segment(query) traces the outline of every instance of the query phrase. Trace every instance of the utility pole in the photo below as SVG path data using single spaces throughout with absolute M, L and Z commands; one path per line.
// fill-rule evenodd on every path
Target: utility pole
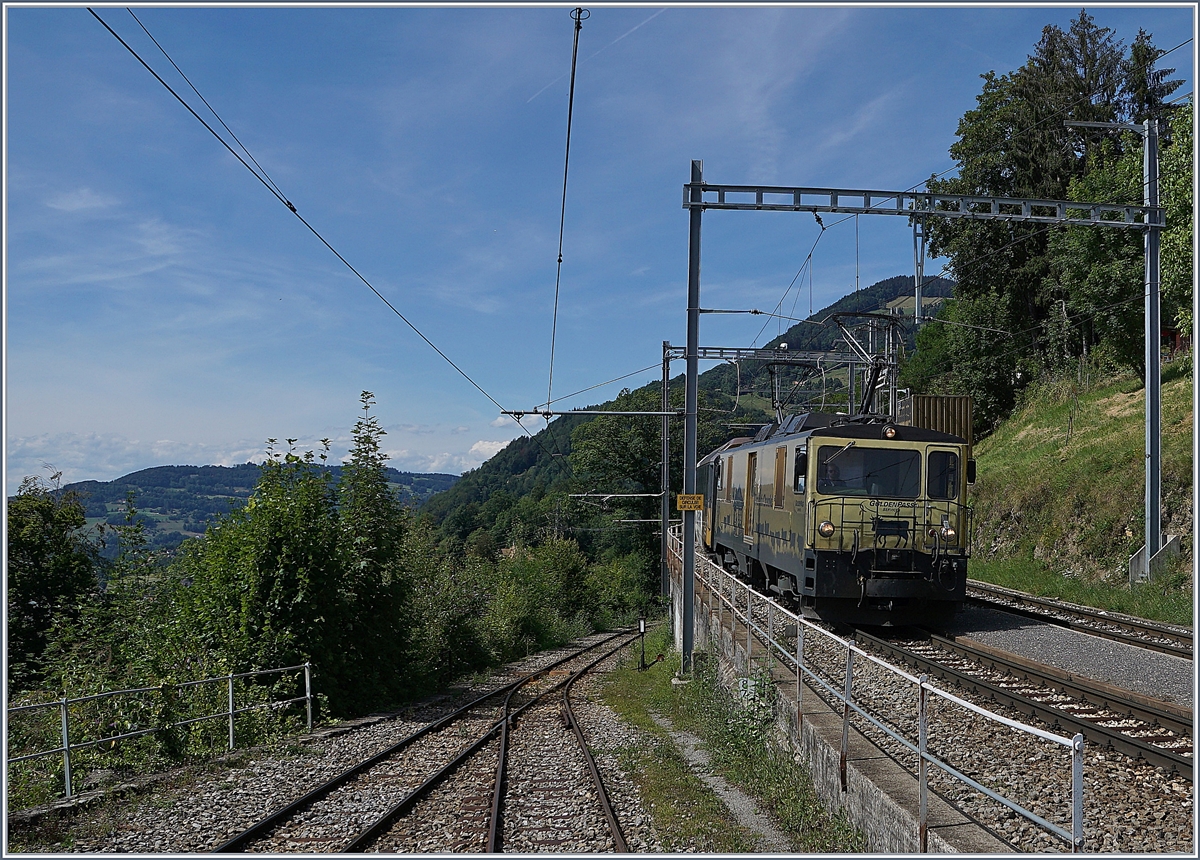
M 1144 557 L 1144 576 L 1149 579 L 1152 559 L 1162 549 L 1161 504 L 1161 398 L 1160 257 L 1160 236 L 1158 186 L 1158 136 L 1157 121 L 1148 118 L 1144 124 L 1144 186 L 1145 204 L 1154 214 L 1147 218 L 1145 237 L 1145 361 L 1146 368 L 1145 429 L 1146 468 L 1145 495 L 1146 543 Z
M 670 372 L 669 341 L 663 341 L 662 393 L 662 431 L 661 435 L 662 451 L 661 474 L 661 535 L 660 539 L 661 569 L 661 593 L 664 598 L 670 595 L 670 585 L 668 561 L 668 532 L 670 516 L 670 500 L 669 496 L 670 478 L 669 453 L 669 417 L 666 413 L 669 409 L 669 376 Z
M 1139 562 L 1140 574 L 1147 582 L 1151 574 L 1151 563 L 1164 546 L 1161 518 L 1161 387 L 1160 254 L 1162 214 L 1159 208 L 1158 126 L 1156 120 L 1146 119 L 1143 124 L 1104 122 L 1065 122 L 1070 127 L 1134 130 L 1144 138 L 1143 168 L 1145 273 L 1144 281 L 1145 393 L 1145 499 L 1144 504 L 1145 542 Z
M 696 493 L 697 463 L 698 352 L 700 304 L 700 268 L 703 162 L 692 159 L 689 222 L 689 255 L 685 395 L 685 430 L 683 460 L 683 494 Z M 694 631 L 693 619 L 695 547 L 695 511 L 686 509 L 683 513 L 682 592 L 682 651 L 681 674 L 691 672 Z
M 914 287 L 914 328 L 920 328 L 923 313 L 923 304 L 922 300 L 924 261 L 926 252 L 926 240 L 925 225 L 923 219 L 915 219 L 913 223 L 914 235 L 915 276 Z

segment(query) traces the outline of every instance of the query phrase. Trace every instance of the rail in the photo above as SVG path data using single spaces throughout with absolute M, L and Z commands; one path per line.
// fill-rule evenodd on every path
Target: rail
M 61 746 L 5 759 L 9 765 L 57 754 L 63 755 L 63 767 L 65 798 L 73 797 L 71 766 L 71 752 L 134 738 L 214 719 L 224 718 L 228 720 L 228 747 L 231 751 L 235 745 L 234 721 L 236 715 L 266 708 L 279 708 L 302 701 L 306 702 L 306 719 L 308 731 L 312 731 L 312 707 L 311 664 L 307 662 L 294 666 L 237 673 L 174 684 L 109 691 L 74 698 L 64 697 L 54 701 L 16 706 L 7 710 L 9 721 L 14 714 L 58 707 L 60 712 Z M 163 725 L 130 731 L 77 743 L 71 743 L 70 706 L 119 696 L 152 693 L 166 694 L 168 690 L 173 691 L 226 681 L 228 692 L 228 708 L 222 712 L 180 720 Z M 234 681 L 238 679 L 302 670 L 304 674 L 305 695 L 292 698 L 236 707 Z
M 804 678 L 824 691 L 842 707 L 842 731 L 839 772 L 842 786 L 845 790 L 851 711 L 857 714 L 918 757 L 920 852 L 928 852 L 928 765 L 932 765 L 1069 844 L 1074 854 L 1083 850 L 1083 769 L 1085 744 L 1082 733 L 1068 738 L 996 714 L 930 684 L 926 675 L 914 676 L 769 600 L 697 552 L 696 576 L 745 627 L 748 656 L 753 636 L 784 663 L 796 668 L 797 712 L 801 709 Z M 1071 751 L 1071 828 L 1069 832 L 965 774 L 928 751 L 928 702 L 931 695 L 1000 725 L 1066 748 Z M 855 656 L 916 685 L 918 736 L 915 742 L 858 705 L 852 698 Z M 823 637 L 845 652 L 844 687 L 840 690 L 805 663 L 804 642 L 806 632 Z M 671 529 L 667 545 L 677 559 L 682 559 L 682 540 L 679 528 Z M 783 639 L 786 626 L 777 626 L 776 621 L 795 625 L 795 649 Z M 767 613 L 766 629 L 753 616 L 756 601 Z M 746 598 L 739 603 L 739 592 L 744 590 Z

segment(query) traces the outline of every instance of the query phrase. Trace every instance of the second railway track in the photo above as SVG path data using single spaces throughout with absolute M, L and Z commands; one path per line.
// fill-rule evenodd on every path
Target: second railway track
M 1194 632 L 1189 628 L 1149 621 L 1122 614 L 1105 611 L 1035 596 L 974 580 L 968 580 L 968 602 L 1088 633 L 1132 645 L 1188 659 L 1194 659 Z
M 376 850 L 391 851 L 499 851 L 510 833 L 518 850 L 530 850 L 540 838 L 542 850 L 581 847 L 625 851 L 624 839 L 605 797 L 605 791 L 579 730 L 573 760 L 567 750 L 553 762 L 541 762 L 552 769 L 571 771 L 569 782 L 577 786 L 590 774 L 593 781 L 571 791 L 585 799 L 598 826 L 577 828 L 575 840 L 552 827 L 543 827 L 544 834 L 530 836 L 524 823 L 545 821 L 554 798 L 545 797 L 530 810 L 516 803 L 517 815 L 505 811 L 507 740 L 512 725 L 528 721 L 530 730 L 558 722 L 557 735 L 565 737 L 574 722 L 566 695 L 547 708 L 546 699 L 638 637 L 624 632 L 593 644 L 479 698 L 346 771 L 215 848 L 215 852 L 321 853 Z M 578 811 L 572 818 L 583 820 L 589 816 Z
M 1021 658 L 1005 657 L 934 635 L 901 644 L 859 631 L 856 638 L 874 649 L 930 675 L 984 695 L 1000 703 L 1071 732 L 1081 732 L 1089 744 L 1114 750 L 1175 772 L 1191 781 L 1194 751 L 1192 711 L 1094 682 Z

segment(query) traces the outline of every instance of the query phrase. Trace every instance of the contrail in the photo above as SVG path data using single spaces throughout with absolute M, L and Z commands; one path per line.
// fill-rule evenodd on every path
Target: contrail
M 666 11 L 668 7 L 664 7 L 626 32 L 587 57 L 584 61 L 590 60 L 614 44 L 632 33 L 659 15 Z M 566 77 L 566 72 L 557 77 L 528 99 L 527 104 L 544 92 L 564 77 Z

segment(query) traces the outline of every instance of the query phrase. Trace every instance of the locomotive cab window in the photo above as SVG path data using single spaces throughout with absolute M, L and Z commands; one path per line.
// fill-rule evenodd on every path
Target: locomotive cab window
M 714 460 L 712 468 L 713 468 L 715 489 L 720 490 L 723 486 L 723 476 L 722 461 L 719 457 Z
M 928 456 L 928 494 L 931 499 L 949 500 L 957 497 L 959 479 L 958 475 L 959 461 L 958 455 L 951 451 L 931 451 Z
M 920 490 L 920 452 L 906 449 L 861 447 L 852 442 L 846 445 L 822 445 L 818 452 L 817 475 L 817 492 L 822 494 L 904 498 L 917 498 Z
M 793 486 L 796 493 L 804 493 L 806 480 L 807 468 L 807 449 L 803 446 L 798 446 L 795 450 L 795 461 Z

